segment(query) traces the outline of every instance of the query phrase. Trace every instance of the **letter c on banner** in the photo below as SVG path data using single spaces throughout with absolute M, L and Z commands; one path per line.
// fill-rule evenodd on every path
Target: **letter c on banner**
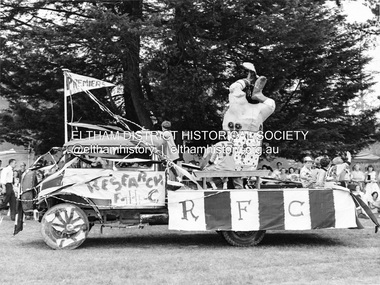
M 295 201 L 290 202 L 288 207 L 288 211 L 291 216 L 295 217 L 302 216 L 304 215 L 302 211 L 301 211 L 298 213 L 293 213 L 291 210 L 291 208 L 294 203 L 298 203 L 301 207 L 305 202 L 300 202 L 302 201 L 293 200 Z

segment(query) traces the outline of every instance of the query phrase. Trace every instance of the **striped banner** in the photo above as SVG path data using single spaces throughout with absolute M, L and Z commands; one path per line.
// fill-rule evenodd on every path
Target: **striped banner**
M 326 228 L 352 228 L 357 227 L 356 220 L 356 210 L 354 202 L 348 191 L 332 189 L 300 189 L 252 190 L 209 190 L 205 191 L 187 190 L 169 191 L 168 196 L 169 220 L 169 229 L 176 230 L 200 231 L 215 230 L 251 231 L 260 230 L 304 230 Z

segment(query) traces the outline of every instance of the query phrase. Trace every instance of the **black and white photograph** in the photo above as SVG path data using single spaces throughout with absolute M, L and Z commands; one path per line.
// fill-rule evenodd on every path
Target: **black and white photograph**
M 200 284 L 380 284 L 380 0 L 62 0 L 0 0 L 0 285 L 69 284 L 193 285 Z

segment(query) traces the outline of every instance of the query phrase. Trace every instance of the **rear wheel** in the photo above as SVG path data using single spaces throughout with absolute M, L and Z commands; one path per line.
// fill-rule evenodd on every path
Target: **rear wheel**
M 229 244 L 234 246 L 243 247 L 254 246 L 260 243 L 264 237 L 266 231 L 221 231 L 221 233 L 224 238 Z
M 89 231 L 89 223 L 86 215 L 83 210 L 76 206 L 68 203 L 65 203 L 56 205 L 48 210 L 43 217 L 41 223 L 41 233 L 46 244 L 53 249 L 74 249 L 80 246 L 86 238 Z

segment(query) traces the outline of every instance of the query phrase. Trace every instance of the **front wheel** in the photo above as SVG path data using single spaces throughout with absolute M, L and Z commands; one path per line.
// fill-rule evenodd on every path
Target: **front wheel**
M 243 247 L 254 246 L 260 243 L 264 237 L 266 231 L 262 230 L 258 231 L 221 231 L 221 233 L 224 238 L 229 244 L 234 246 Z
M 89 231 L 89 222 L 87 217 L 83 210 L 76 206 L 68 203 L 65 203 L 56 205 L 48 210 L 43 217 L 41 223 L 41 233 L 46 244 L 53 249 L 74 249 L 80 246 L 86 238 Z

